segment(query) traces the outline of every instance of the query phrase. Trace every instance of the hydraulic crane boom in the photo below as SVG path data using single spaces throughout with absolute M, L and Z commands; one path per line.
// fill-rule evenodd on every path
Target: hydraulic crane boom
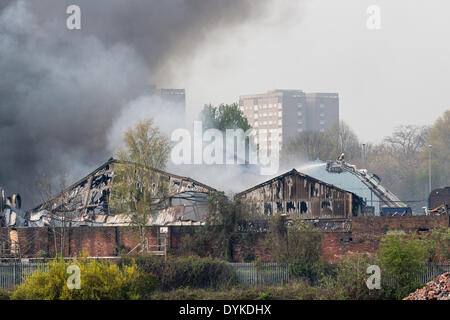
M 375 175 L 369 173 L 364 169 L 359 170 L 353 165 L 349 164 L 344 161 L 328 161 L 326 169 L 329 172 L 335 173 L 348 172 L 355 176 L 363 183 L 382 201 L 389 207 L 394 208 L 405 208 L 408 206 L 400 200 L 397 196 L 385 188 L 380 184 L 380 179 Z

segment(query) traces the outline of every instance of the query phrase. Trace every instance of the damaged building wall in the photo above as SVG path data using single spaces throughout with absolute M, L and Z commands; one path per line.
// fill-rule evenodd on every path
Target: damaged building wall
M 272 179 L 259 185 L 238 194 L 237 197 L 249 206 L 253 206 L 261 215 L 268 216 L 278 213 L 285 213 L 292 217 L 300 217 L 304 219 L 326 219 L 347 218 L 361 214 L 364 204 L 363 200 L 354 194 L 308 176 L 300 173 L 293 169 L 292 171 Z
M 96 226 L 129 225 L 130 221 L 125 215 L 114 211 L 108 206 L 108 200 L 114 181 L 114 168 L 118 165 L 131 165 L 131 164 L 111 159 L 86 177 L 69 187 L 53 198 L 26 213 L 23 221 L 7 224 L 7 226 L 27 226 L 31 227 L 50 226 L 79 226 L 83 225 Z M 156 169 L 149 169 L 156 182 L 167 182 L 168 190 L 168 204 L 167 208 L 158 212 L 149 219 L 148 225 L 168 225 L 172 223 L 189 222 L 201 222 L 205 218 L 209 195 L 216 190 L 189 178 L 175 175 Z

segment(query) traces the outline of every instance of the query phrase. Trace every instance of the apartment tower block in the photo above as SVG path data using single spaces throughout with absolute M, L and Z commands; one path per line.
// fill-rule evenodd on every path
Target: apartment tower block
M 264 129 L 269 130 L 274 129 L 278 129 L 281 147 L 297 136 L 305 132 L 323 132 L 334 125 L 339 119 L 339 100 L 338 93 L 306 93 L 301 90 L 273 90 L 263 94 L 244 95 L 239 97 L 239 106 L 244 115 L 248 120 L 249 124 L 257 131 Z

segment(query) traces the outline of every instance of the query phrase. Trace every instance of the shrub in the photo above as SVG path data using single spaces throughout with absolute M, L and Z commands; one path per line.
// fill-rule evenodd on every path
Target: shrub
M 289 271 L 292 276 L 300 278 L 307 280 L 312 284 L 317 284 L 324 275 L 324 263 L 320 262 L 308 262 L 305 260 L 300 259 L 296 259 L 289 264 Z
M 432 230 L 431 237 L 430 235 L 431 240 L 434 245 L 433 260 L 440 260 L 444 261 L 450 259 L 450 229 L 443 226 Z
M 169 290 L 175 288 L 189 287 L 194 288 L 215 288 L 226 287 L 234 283 L 234 271 L 226 262 L 211 258 L 201 258 L 196 256 L 180 257 L 168 257 L 166 262 L 161 257 L 149 256 L 140 256 L 135 258 L 136 263 L 140 269 L 147 273 L 155 274 L 158 278 L 160 283 L 160 288 L 164 290 Z M 120 264 L 125 265 L 130 264 L 131 258 L 123 258 Z
M 12 294 L 10 291 L 0 289 L 0 300 L 9 300 Z
M 414 235 L 409 235 L 394 233 L 386 236 L 382 238 L 379 249 L 377 253 L 378 259 L 378 263 L 382 270 L 383 277 L 389 277 L 393 280 L 390 288 L 391 292 L 389 295 L 393 298 L 400 299 L 421 286 L 417 281 L 417 276 L 421 275 L 425 268 L 428 250 L 426 243 L 420 240 Z
M 68 289 L 67 282 L 69 275 L 66 269 L 73 263 L 67 262 L 60 258 L 57 258 L 49 263 L 46 269 L 41 267 L 36 271 L 26 277 L 24 283 L 17 287 L 12 296 L 12 299 L 65 300 L 70 300 L 74 299 L 81 300 L 122 299 L 137 299 L 156 289 L 157 285 L 157 281 L 155 276 L 140 272 L 136 265 L 132 263 L 120 269 L 117 265 L 106 262 L 101 262 L 84 258 L 72 262 L 80 268 L 81 283 L 79 289 Z
M 374 264 L 371 258 L 364 254 L 360 254 L 345 258 L 335 263 L 332 270 L 320 280 L 320 286 L 324 288 L 332 288 L 334 299 L 345 300 L 357 300 L 378 299 L 383 296 L 383 291 L 379 289 L 375 289 L 369 290 L 367 286 L 366 282 L 370 275 L 366 273 L 367 267 Z
M 280 214 L 276 214 L 269 220 L 269 234 L 266 241 L 267 246 L 270 250 L 271 254 L 275 261 L 283 263 L 289 263 L 289 270 L 292 276 L 305 279 L 314 284 L 317 283 L 325 271 L 326 264 L 321 257 L 322 235 L 321 231 L 314 227 L 311 223 L 305 222 L 302 219 L 296 218 L 292 220 L 292 224 L 288 227 L 285 217 Z

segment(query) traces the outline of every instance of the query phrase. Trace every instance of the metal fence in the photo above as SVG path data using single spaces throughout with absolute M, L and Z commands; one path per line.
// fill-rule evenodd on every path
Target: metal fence
M 274 285 L 282 285 L 288 283 L 290 279 L 289 267 L 287 264 L 267 263 L 253 264 L 255 263 L 230 263 L 236 274 L 238 282 L 243 284 L 255 286 Z M 416 278 L 417 282 L 425 284 L 440 275 L 446 272 L 450 272 L 450 262 L 445 263 L 436 263 L 427 265 L 425 272 Z M 382 277 L 382 281 L 386 284 L 395 284 L 395 279 L 388 277 L 384 278 Z
M 450 262 L 445 262 L 447 263 L 441 263 L 429 264 L 425 273 L 420 277 L 419 276 L 419 281 L 426 283 L 434 279 L 438 276 L 446 272 L 450 272 Z
M 269 285 L 281 285 L 285 284 L 289 282 L 289 268 L 287 264 L 267 263 L 230 263 L 236 274 L 238 282 L 243 284 L 250 285 L 262 286 Z
M 272 286 L 283 285 L 289 282 L 290 278 L 289 267 L 287 264 L 270 263 L 229 263 L 235 272 L 238 282 L 250 286 Z M 22 283 L 25 275 L 29 274 L 35 271 L 40 267 L 46 269 L 47 263 L 23 263 L 17 262 L 13 263 L 0 264 L 0 289 L 6 289 L 11 288 Z M 439 275 L 446 272 L 450 272 L 450 262 L 445 263 L 438 263 L 428 265 L 425 272 L 417 278 L 417 281 L 425 284 L 435 278 Z M 382 278 L 383 283 L 388 284 L 393 284 L 396 279 L 388 278 Z
M 23 281 L 25 276 L 32 273 L 38 269 L 38 266 L 45 269 L 47 264 L 27 263 L 9 263 L 7 264 L 0 264 L 0 289 L 6 289 L 11 288 L 17 285 L 20 285 Z
M 446 272 L 450 272 L 450 262 L 446 262 L 444 263 L 436 263 L 428 264 L 426 267 L 425 271 L 420 275 L 415 278 L 416 282 L 425 284 L 431 281 L 437 277 L 438 276 Z M 398 281 L 394 278 L 389 276 L 384 278 L 383 279 L 383 275 L 381 278 L 383 283 L 386 285 L 393 285 Z

